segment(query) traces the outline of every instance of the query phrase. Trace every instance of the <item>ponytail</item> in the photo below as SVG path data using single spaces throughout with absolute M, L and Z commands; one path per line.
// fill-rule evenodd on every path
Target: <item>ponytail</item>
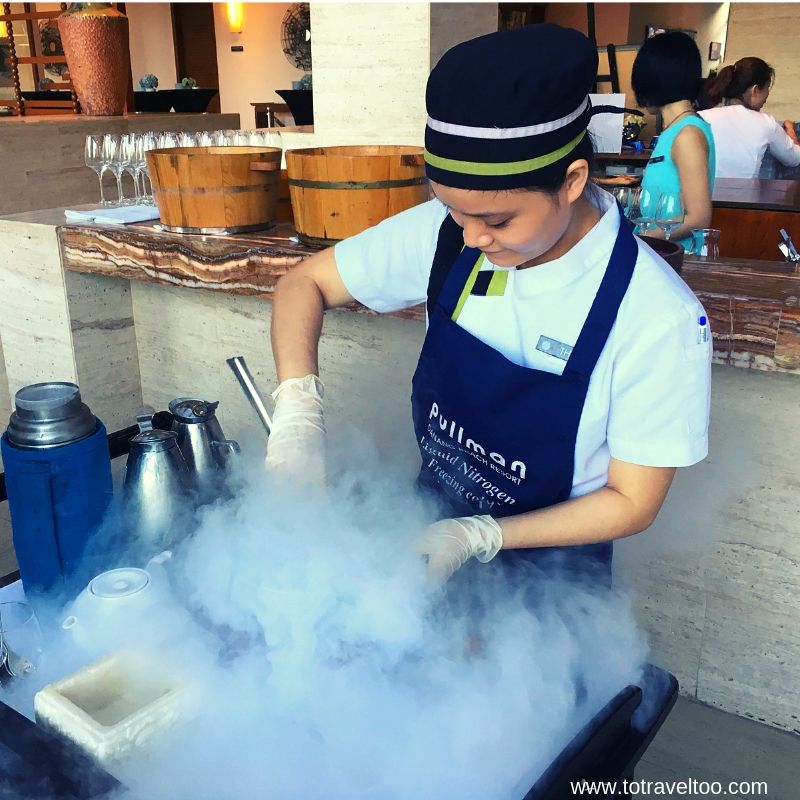
M 727 92 L 734 79 L 735 66 L 726 66 L 720 70 L 714 78 L 710 80 L 706 86 L 704 92 L 710 108 L 719 105 L 723 98 L 729 96 Z
M 756 86 L 760 89 L 764 89 L 770 86 L 774 80 L 775 74 L 774 69 L 762 59 L 755 57 L 744 57 L 731 66 L 724 67 L 708 84 L 705 91 L 710 102 L 715 106 L 724 99 L 736 99 L 743 100 L 744 93 L 752 86 Z

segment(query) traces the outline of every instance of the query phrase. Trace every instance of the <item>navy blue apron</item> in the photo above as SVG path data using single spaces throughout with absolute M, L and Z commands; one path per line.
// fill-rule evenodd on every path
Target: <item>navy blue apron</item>
M 429 306 L 429 326 L 412 384 L 412 413 L 422 464 L 417 486 L 438 498 L 442 517 L 488 514 L 498 519 L 549 506 L 567 500 L 572 490 L 576 437 L 591 375 L 608 338 L 634 270 L 638 245 L 621 212 L 619 230 L 605 273 L 577 341 L 560 375 L 518 365 L 456 324 L 458 313 L 476 280 L 482 259 L 480 250 L 464 247 L 444 277 L 435 302 Z M 530 575 L 531 569 L 551 574 L 559 570 L 610 585 L 612 545 L 608 542 L 570 547 L 504 550 L 488 565 L 471 560 L 450 580 L 464 584 L 490 568 L 501 571 L 505 580 Z

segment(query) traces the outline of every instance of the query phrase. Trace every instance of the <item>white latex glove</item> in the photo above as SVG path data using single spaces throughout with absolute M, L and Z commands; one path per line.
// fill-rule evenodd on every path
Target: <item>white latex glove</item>
M 309 375 L 303 378 L 293 378 L 282 382 L 272 394 L 274 405 L 272 429 L 267 442 L 266 468 L 282 479 L 296 483 L 324 486 L 326 482 L 325 466 L 326 434 L 323 416 L 323 405 L 324 387 L 317 375 Z
M 494 558 L 502 547 L 503 542 L 501 525 L 489 515 L 482 515 L 441 520 L 429 526 L 416 544 L 417 551 L 428 558 L 428 573 L 437 580 L 446 581 L 474 555 L 483 564 Z

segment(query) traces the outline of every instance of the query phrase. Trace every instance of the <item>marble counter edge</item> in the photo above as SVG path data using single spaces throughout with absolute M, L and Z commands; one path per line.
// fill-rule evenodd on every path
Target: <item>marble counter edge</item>
M 252 296 L 271 301 L 275 286 L 280 278 L 294 266 L 317 251 L 266 232 L 255 240 L 251 237 L 198 237 L 190 242 L 184 237 L 145 230 L 140 226 L 110 226 L 69 224 L 56 226 L 63 267 L 69 271 L 190 288 Z M 421 304 L 394 312 L 390 316 L 415 321 L 425 321 L 425 306 Z M 376 312 L 358 303 L 345 305 L 344 310 L 375 316 Z

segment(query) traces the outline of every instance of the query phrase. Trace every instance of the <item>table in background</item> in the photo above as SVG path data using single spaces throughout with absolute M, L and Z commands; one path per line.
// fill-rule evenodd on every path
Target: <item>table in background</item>
M 597 163 L 604 166 L 610 164 L 619 164 L 628 166 L 645 167 L 653 151 L 648 149 L 640 150 L 632 150 L 624 150 L 619 153 L 595 153 L 594 158 Z

